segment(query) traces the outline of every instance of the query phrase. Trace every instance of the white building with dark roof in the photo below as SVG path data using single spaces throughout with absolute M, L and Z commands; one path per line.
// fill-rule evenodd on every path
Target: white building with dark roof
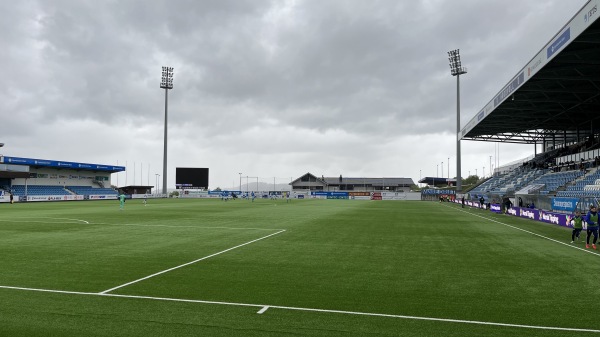
M 292 190 L 330 191 L 402 191 L 406 192 L 410 191 L 411 186 L 415 185 L 411 178 L 396 178 L 392 177 L 372 178 L 366 178 L 344 177 L 340 175 L 339 177 L 318 177 L 310 173 L 307 173 L 291 182 Z

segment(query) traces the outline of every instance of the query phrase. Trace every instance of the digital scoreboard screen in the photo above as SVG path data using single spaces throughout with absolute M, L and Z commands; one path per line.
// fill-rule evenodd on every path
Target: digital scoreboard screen
M 194 188 L 201 188 L 206 189 L 209 185 L 209 168 L 186 168 L 176 167 L 176 189 L 185 188 L 191 189 Z

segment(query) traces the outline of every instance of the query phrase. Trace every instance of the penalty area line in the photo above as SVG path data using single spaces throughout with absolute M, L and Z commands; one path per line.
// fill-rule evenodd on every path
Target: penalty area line
M 279 234 L 285 232 L 285 230 L 281 230 L 279 231 L 262 237 L 239 245 L 235 246 L 213 254 L 179 265 L 147 276 L 138 279 L 115 287 L 100 292 L 100 294 L 105 294 L 124 287 L 143 281 L 162 274 L 178 269 L 183 267 L 188 266 L 207 259 L 230 251 L 250 244 L 259 241 Z
M 56 224 L 71 224 L 74 222 L 79 223 L 90 224 L 90 222 L 81 219 L 59 218 L 47 218 L 45 219 L 56 220 L 65 220 L 74 221 L 72 222 L 63 222 L 65 221 L 57 222 L 51 222 L 43 220 L 36 220 L 41 218 L 31 218 L 23 217 L 25 218 L 11 219 L 0 219 L 1 222 L 27 223 L 35 223 Z M 26 220 L 28 219 L 35 219 L 33 220 Z
M 154 227 L 177 228 L 183 228 L 206 229 L 217 229 L 240 230 L 249 230 L 272 231 L 281 231 L 286 229 L 276 228 L 261 228 L 239 227 L 212 226 L 206 226 L 184 225 L 178 225 L 146 224 L 130 224 L 126 223 L 120 224 L 114 224 L 104 223 L 98 222 L 100 223 L 92 223 L 96 225 L 121 226 L 146 227 Z
M 26 291 L 63 294 L 71 295 L 90 296 L 106 297 L 147 300 L 172 302 L 191 303 L 221 305 L 232 306 L 261 308 L 258 313 L 262 314 L 268 309 L 275 309 L 310 312 L 375 317 L 417 320 L 439 322 L 468 324 L 529 329 L 580 332 L 585 332 L 600 333 L 600 330 L 595 329 L 573 328 L 546 326 L 529 325 L 493 322 L 430 317 L 372 313 L 367 312 L 349 311 L 297 307 L 255 304 L 228 302 L 197 300 L 146 296 L 96 293 L 32 288 L 31 288 L 0 285 L 0 289 L 4 289 Z

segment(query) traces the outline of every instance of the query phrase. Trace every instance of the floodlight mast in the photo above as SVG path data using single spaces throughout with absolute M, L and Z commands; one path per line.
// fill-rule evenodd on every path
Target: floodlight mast
M 173 67 L 168 67 L 162 66 L 162 78 L 160 88 L 165 89 L 165 110 L 164 133 L 164 141 L 163 164 L 163 181 L 162 192 L 165 196 L 167 193 L 167 136 L 168 114 L 168 90 L 173 89 Z
M 460 75 L 467 74 L 467 68 L 462 67 L 460 58 L 459 49 L 448 51 L 448 57 L 451 70 L 451 75 L 456 76 L 457 80 L 457 113 L 456 136 L 457 138 L 456 143 L 457 161 L 456 165 L 457 167 L 456 176 L 457 174 L 456 192 L 462 192 L 461 162 L 460 135 Z

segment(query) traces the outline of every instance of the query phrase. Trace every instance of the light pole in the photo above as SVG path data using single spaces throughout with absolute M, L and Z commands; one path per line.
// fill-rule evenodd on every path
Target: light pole
M 443 161 L 442 160 L 440 167 L 442 180 L 444 176 L 443 172 L 444 164 L 443 166 Z
M 448 173 L 447 171 L 448 177 L 448 186 L 450 186 L 450 161 L 449 163 L 450 158 L 448 156 L 447 166 L 448 164 Z
M 242 173 L 239 173 L 239 180 L 240 184 L 239 182 L 240 188 L 240 194 L 242 191 L 242 185 L 241 181 L 242 177 L 241 178 Z
M 173 89 L 173 68 L 162 66 L 162 78 L 160 88 L 165 89 L 165 110 L 164 133 L 164 141 L 163 164 L 163 194 L 167 194 L 167 136 L 168 114 L 168 90 Z
M 158 193 L 159 189 L 159 186 L 160 174 L 156 173 L 155 176 L 156 190 Z
M 467 68 L 462 67 L 460 58 L 459 49 L 448 51 L 448 58 L 450 63 L 451 73 L 452 76 L 456 76 L 457 80 L 457 120 L 456 131 L 457 165 L 457 172 L 456 170 L 457 180 L 456 191 L 459 192 L 462 190 L 461 173 L 461 162 L 460 139 L 460 75 L 467 74 Z
M 489 165 L 490 169 L 490 176 L 494 175 L 493 174 L 492 167 L 492 157 L 491 155 L 489 156 L 490 160 L 490 167 Z

